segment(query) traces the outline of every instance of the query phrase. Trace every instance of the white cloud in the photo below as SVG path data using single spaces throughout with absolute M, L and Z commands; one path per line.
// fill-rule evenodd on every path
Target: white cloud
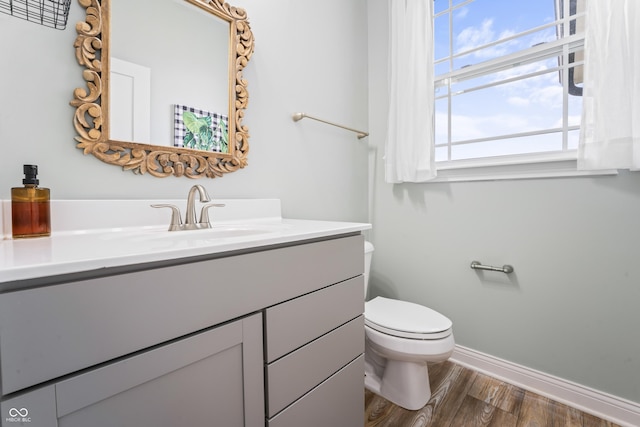
M 515 77 L 542 71 L 549 69 L 549 64 L 545 62 L 537 62 L 521 65 L 501 71 L 496 73 L 494 81 L 500 81 Z M 544 79 L 543 74 L 542 76 L 535 77 L 532 79 Z
M 537 32 L 531 35 L 531 37 L 526 40 L 526 45 L 522 47 L 530 47 L 538 44 L 552 41 L 557 39 L 556 32 L 554 28 L 548 28 L 540 32 Z
M 580 125 L 581 121 L 581 116 L 579 115 L 569 115 L 568 118 L 568 126 Z M 561 118 L 553 125 L 556 127 L 562 127 L 562 118 Z
M 563 91 L 562 87 L 558 84 L 555 85 L 537 88 L 530 93 L 530 98 L 532 102 L 541 106 L 554 110 L 562 108 L 562 99 Z
M 525 107 L 530 105 L 530 99 L 522 97 L 516 96 L 512 96 L 514 97 L 509 97 L 507 101 L 510 105 L 512 105 L 520 107 Z
M 490 42 L 492 41 L 494 36 L 493 25 L 493 19 L 484 19 L 480 27 L 468 27 L 464 29 L 457 35 L 456 39 L 457 51 L 466 51 Z
M 503 29 L 496 37 L 495 23 L 493 18 L 485 18 L 479 26 L 469 26 L 460 31 L 456 37 L 456 52 L 462 52 L 477 48 L 483 45 L 508 38 L 513 36 L 519 32 L 513 29 Z M 473 57 L 483 60 L 497 57 L 542 43 L 554 40 L 556 37 L 554 28 L 549 28 L 542 31 L 523 37 L 503 42 L 497 45 L 485 48 L 472 53 Z M 466 16 L 466 11 L 462 17 Z
M 510 29 L 503 30 L 497 38 L 494 28 L 494 20 L 491 18 L 485 18 L 478 28 L 472 26 L 464 28 L 456 37 L 456 52 L 462 52 L 470 50 L 495 41 L 510 37 L 517 33 Z M 515 40 L 509 40 L 494 46 L 488 47 L 474 52 L 470 55 L 481 60 L 493 58 L 504 55 L 517 49 L 518 42 Z
M 469 8 L 467 7 L 463 7 L 459 9 L 458 10 L 455 15 L 455 18 L 458 19 L 463 19 L 467 16 L 469 12 Z
M 455 115 L 452 115 L 452 137 L 456 141 L 484 138 L 502 134 L 508 134 L 522 132 L 539 128 L 529 122 L 529 116 L 514 114 L 499 114 L 481 116 Z M 436 113 L 436 142 L 446 142 L 447 136 L 447 131 L 446 127 L 447 121 L 446 113 Z
M 580 125 L 581 123 L 581 118 L 582 118 L 580 114 L 576 115 L 569 115 L 568 118 L 568 125 L 571 126 Z
M 537 106 L 552 110 L 556 110 L 562 108 L 562 87 L 559 82 L 557 71 L 547 72 L 547 73 L 497 86 L 496 89 L 504 93 L 507 98 L 510 105 L 522 107 Z M 492 82 L 497 82 L 516 77 L 550 69 L 551 64 L 539 62 L 509 69 L 495 74 Z

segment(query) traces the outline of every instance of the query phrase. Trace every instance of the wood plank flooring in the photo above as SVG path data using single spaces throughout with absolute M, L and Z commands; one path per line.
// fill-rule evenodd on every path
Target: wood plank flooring
M 438 363 L 428 364 L 432 395 L 428 403 L 421 410 L 409 411 L 397 406 L 370 391 L 365 390 L 365 427 L 473 427 L 477 426 L 506 427 L 565 427 L 620 427 L 612 423 L 530 392 L 453 363 L 449 361 Z

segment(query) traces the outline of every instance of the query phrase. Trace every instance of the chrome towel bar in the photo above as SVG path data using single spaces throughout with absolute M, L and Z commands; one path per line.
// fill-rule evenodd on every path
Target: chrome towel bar
M 470 266 L 472 269 L 485 270 L 502 272 L 506 274 L 511 274 L 514 270 L 513 266 L 509 265 L 504 265 L 501 267 L 497 267 L 493 266 L 483 265 L 478 261 L 473 261 Z
M 344 129 L 357 133 L 357 139 L 361 139 L 370 135 L 366 132 L 361 131 L 331 122 L 308 115 L 309 114 L 298 112 L 300 113 L 294 113 L 292 117 L 293 121 L 296 122 L 304 118 L 309 118 L 317 121 Z

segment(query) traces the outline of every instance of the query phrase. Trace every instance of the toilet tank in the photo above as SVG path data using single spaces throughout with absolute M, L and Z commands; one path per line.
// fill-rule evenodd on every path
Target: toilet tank
M 369 275 L 370 271 L 371 263 L 374 247 L 371 242 L 365 241 L 364 244 L 364 263 L 365 261 L 364 270 L 364 291 L 365 299 L 367 294 L 369 283 Z

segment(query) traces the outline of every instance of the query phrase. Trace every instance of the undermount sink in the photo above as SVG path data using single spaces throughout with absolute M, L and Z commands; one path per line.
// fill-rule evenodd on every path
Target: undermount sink
M 210 228 L 194 230 L 178 231 L 157 231 L 151 232 L 138 236 L 138 240 L 188 240 L 217 239 L 243 237 L 266 234 L 276 232 L 284 228 L 282 225 L 250 224 L 226 224 L 224 225 L 214 225 Z
M 215 224 L 210 228 L 206 228 L 194 230 L 169 231 L 164 227 L 154 227 L 138 229 L 121 230 L 113 233 L 107 233 L 103 235 L 103 240 L 128 240 L 132 242 L 141 242 L 164 241 L 178 242 L 183 241 L 210 241 L 226 239 L 243 238 L 268 234 L 275 233 L 282 231 L 288 228 L 287 224 L 277 223 L 270 224 L 266 223 L 246 223 L 242 224 L 232 223 L 227 224 Z

